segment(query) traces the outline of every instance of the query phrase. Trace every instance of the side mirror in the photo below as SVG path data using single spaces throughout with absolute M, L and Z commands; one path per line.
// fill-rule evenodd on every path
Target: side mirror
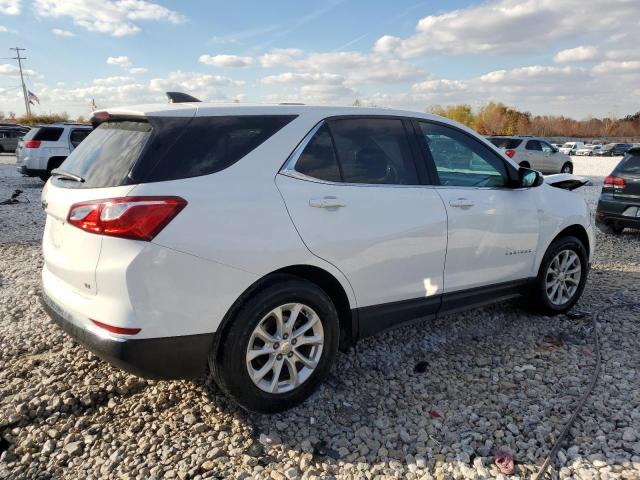
M 544 180 L 542 175 L 538 171 L 523 167 L 520 167 L 518 172 L 519 174 L 519 187 L 522 188 L 538 187 L 538 186 L 542 185 Z

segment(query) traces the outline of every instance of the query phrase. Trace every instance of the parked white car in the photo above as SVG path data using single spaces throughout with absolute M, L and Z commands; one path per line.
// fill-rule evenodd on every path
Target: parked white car
M 567 142 L 563 144 L 563 146 L 558 150 L 562 153 L 568 155 L 575 155 L 577 151 L 578 150 L 584 147 L 584 142 Z
M 32 128 L 18 143 L 16 151 L 16 167 L 21 174 L 32 177 L 36 176 L 46 181 L 53 170 L 59 167 L 66 158 L 91 132 L 92 126 L 73 123 L 58 123 Z
M 597 145 L 591 145 L 587 144 L 580 148 L 575 151 L 575 155 L 578 156 L 592 156 L 595 150 L 599 149 L 601 147 Z
M 101 357 L 126 370 L 148 378 L 188 378 L 210 373 L 221 389 L 250 411 L 277 412 L 302 402 L 327 375 L 339 347 L 346 349 L 359 339 L 399 325 L 524 295 L 543 313 L 556 314 L 571 309 L 583 291 L 595 243 L 589 210 L 580 196 L 544 182 L 539 172 L 521 168 L 473 130 L 435 115 L 381 109 L 296 106 L 220 106 L 196 103 L 178 103 L 103 110 L 95 114 L 101 124 L 75 149 L 45 186 L 41 200 L 47 216 L 43 242 L 43 303 L 50 316 L 72 336 Z M 560 174 L 557 184 L 568 186 L 574 176 Z
M 537 137 L 513 135 L 515 136 L 493 136 L 488 138 L 496 147 L 503 149 L 505 154 L 519 165 L 523 167 L 537 170 L 545 174 L 568 173 L 573 173 L 573 163 L 570 157 L 563 153 L 543 139 Z

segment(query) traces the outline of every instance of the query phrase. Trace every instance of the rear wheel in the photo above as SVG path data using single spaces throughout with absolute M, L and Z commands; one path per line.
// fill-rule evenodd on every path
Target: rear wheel
M 286 410 L 304 401 L 327 376 L 338 349 L 339 337 L 338 315 L 331 300 L 324 291 L 314 284 L 298 277 L 287 276 L 277 283 L 260 290 L 247 301 L 236 314 L 217 352 L 212 352 L 209 362 L 213 378 L 223 391 L 232 397 L 243 407 L 252 411 L 268 413 Z
M 617 223 L 613 222 L 605 224 L 603 230 L 607 233 L 616 235 L 620 235 L 623 231 L 624 227 Z
M 52 157 L 48 162 L 46 173 L 39 175 L 42 180 L 46 182 L 51 175 L 51 173 L 54 169 L 59 168 L 66 158 L 67 157 Z
M 561 173 L 566 173 L 571 174 L 573 171 L 573 167 L 571 163 L 567 162 L 562 166 Z
M 534 308 L 548 315 L 553 315 L 566 312 L 578 301 L 585 287 L 588 271 L 588 255 L 584 246 L 580 240 L 572 236 L 567 236 L 555 240 L 548 249 L 542 261 L 532 292 L 530 300 Z

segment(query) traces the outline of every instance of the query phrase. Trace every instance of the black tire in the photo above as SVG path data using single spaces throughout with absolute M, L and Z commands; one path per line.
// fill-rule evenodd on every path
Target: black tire
M 619 224 L 615 222 L 609 222 L 611 223 L 607 223 L 603 226 L 602 230 L 606 233 L 614 235 L 619 235 L 624 231 L 624 227 Z
M 561 171 L 561 173 L 565 173 L 572 174 L 573 172 L 573 167 L 571 163 L 567 162 L 562 166 Z
M 524 168 L 531 168 L 529 163 L 525 161 L 524 161 L 520 163 L 519 162 L 519 166 L 520 166 Z
M 52 157 L 48 162 L 46 173 L 39 175 L 40 179 L 45 182 L 50 178 L 52 170 L 57 169 L 63 163 L 66 157 Z
M 531 292 L 528 300 L 531 306 L 540 313 L 548 315 L 555 315 L 564 313 L 571 309 L 579 299 L 585 287 L 589 269 L 588 254 L 583 244 L 578 238 L 571 236 L 567 236 L 556 239 L 549 247 L 540 265 L 539 272 L 532 286 Z M 554 258 L 563 250 L 569 250 L 576 253 L 580 261 L 581 275 L 577 289 L 568 301 L 560 305 L 554 304 L 549 298 L 546 291 L 547 273 L 550 265 Z
M 326 378 L 337 354 L 339 341 L 339 322 L 337 312 L 329 296 L 318 286 L 302 278 L 288 275 L 280 275 L 274 284 L 269 285 L 251 295 L 234 316 L 216 351 L 212 351 L 209 360 L 211 375 L 218 386 L 242 407 L 250 411 L 265 413 L 273 413 L 286 410 L 299 404 L 309 397 Z M 270 393 L 263 390 L 254 383 L 249 374 L 246 355 L 252 333 L 261 320 L 273 309 L 289 303 L 304 303 L 316 312 L 322 323 L 324 342 L 317 366 L 304 382 L 292 390 L 282 393 Z

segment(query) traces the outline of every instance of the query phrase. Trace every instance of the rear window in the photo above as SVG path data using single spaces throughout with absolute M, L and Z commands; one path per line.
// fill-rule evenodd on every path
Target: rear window
M 629 173 L 640 174 L 640 151 L 635 151 L 632 153 L 627 153 L 623 159 L 618 166 L 617 170 L 622 173 Z
M 146 122 L 127 122 L 105 122 L 96 129 L 81 143 L 73 151 L 61 165 L 60 170 L 80 176 L 85 179 L 85 183 L 72 182 L 58 178 L 54 178 L 57 184 L 68 186 L 91 188 L 116 186 L 126 184 L 127 176 L 134 163 L 140 156 L 151 135 L 151 125 Z
M 489 141 L 499 148 L 510 149 L 514 149 L 518 147 L 522 143 L 522 139 L 507 138 L 499 137 L 490 137 Z
M 58 141 L 62 134 L 64 129 L 60 127 L 42 127 L 38 129 L 35 135 L 32 139 L 34 140 L 47 141 Z
M 85 178 L 84 184 L 59 178 L 53 178 L 57 185 L 75 188 L 95 188 L 164 181 L 193 177 L 218 172 L 237 162 L 291 121 L 295 116 L 223 116 L 217 117 L 151 117 L 142 121 L 113 121 L 103 123 L 90 134 L 67 158 L 59 169 Z

